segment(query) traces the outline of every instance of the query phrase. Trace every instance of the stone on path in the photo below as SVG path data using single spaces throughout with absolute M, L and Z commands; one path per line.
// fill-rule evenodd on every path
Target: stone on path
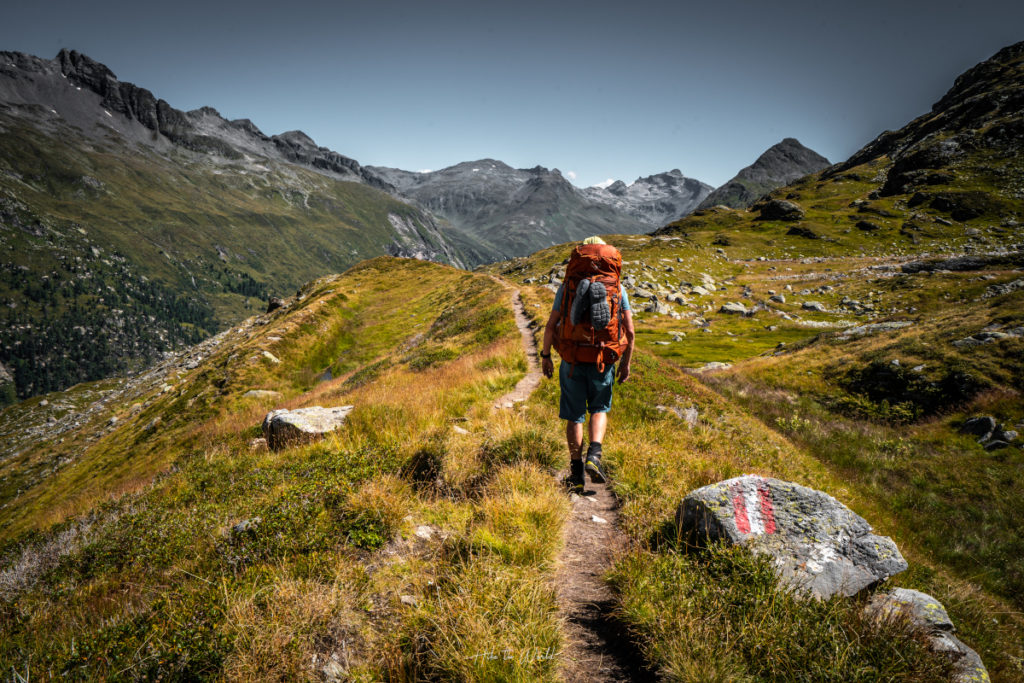
M 336 430 L 342 426 L 349 413 L 354 409 L 352 405 L 327 408 L 316 406 L 293 410 L 281 409 L 272 411 L 267 414 L 262 424 L 263 432 L 270 448 L 275 451 L 286 447 L 318 440 L 328 433 Z
M 681 536 L 699 548 L 720 540 L 728 544 L 747 544 L 754 552 L 772 554 L 782 581 L 791 587 L 808 591 L 817 598 L 826 599 L 834 595 L 852 596 L 861 590 L 906 569 L 908 565 L 891 539 L 872 534 L 871 525 L 844 505 L 826 493 L 781 480 L 751 475 L 744 475 L 695 490 L 687 496 L 677 510 L 676 523 Z

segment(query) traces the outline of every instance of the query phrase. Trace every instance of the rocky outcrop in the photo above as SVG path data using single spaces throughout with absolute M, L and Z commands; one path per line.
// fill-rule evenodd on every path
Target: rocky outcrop
M 352 405 L 328 408 L 317 406 L 293 410 L 281 409 L 268 412 L 262 424 L 262 430 L 270 448 L 276 450 L 321 439 L 327 434 L 340 428 L 353 409 Z
M 804 210 L 798 204 L 786 200 L 772 199 L 760 203 L 753 206 L 752 209 L 759 212 L 759 220 L 796 221 L 803 219 L 805 215 Z
M 1 52 L 4 62 L 21 71 L 52 82 L 42 88 L 51 95 L 58 80 L 98 95 L 100 107 L 110 115 L 118 114 L 165 138 L 177 146 L 198 152 L 218 155 L 230 159 L 241 159 L 244 154 L 256 153 L 307 167 L 327 174 L 373 185 L 385 190 L 394 189 L 372 174 L 366 173 L 355 160 L 318 145 L 301 131 L 292 131 L 274 136 L 266 136 L 248 119 L 226 120 L 213 108 L 205 107 L 189 112 L 178 110 L 146 89 L 129 82 L 120 81 L 109 67 L 77 51 L 64 49 L 51 61 L 19 53 Z M 153 140 L 142 137 L 136 141 L 149 144 Z
M 1011 446 L 1017 440 L 1019 435 L 1016 430 L 1008 429 L 1006 425 L 999 423 L 993 416 L 975 416 L 964 421 L 960 428 L 960 432 L 976 438 L 977 442 L 987 450 L 994 450 Z
M 720 205 L 736 208 L 747 208 L 760 198 L 773 190 L 791 183 L 806 175 L 820 171 L 829 166 L 829 160 L 804 146 L 795 138 L 786 138 L 765 151 L 755 162 L 739 171 L 736 176 L 710 193 L 699 205 L 698 209 L 705 209 Z
M 912 589 L 898 588 L 888 592 L 879 592 L 872 596 L 864 610 L 877 620 L 905 619 L 913 629 L 925 635 L 932 651 L 951 660 L 953 664 L 952 681 L 956 683 L 981 683 L 991 680 L 979 655 L 954 635 L 955 627 L 943 605 L 931 595 Z
M 774 557 L 781 580 L 792 588 L 823 599 L 836 595 L 851 596 L 906 569 L 908 565 L 891 539 L 875 535 L 866 521 L 828 494 L 789 482 L 751 475 L 744 475 L 698 489 L 690 493 L 677 508 L 676 523 L 681 538 L 692 546 L 703 547 L 711 543 L 744 544 L 757 553 L 766 553 Z
M 1024 148 L 1024 41 L 1005 48 L 989 59 L 970 69 L 957 78 L 953 86 L 928 112 L 897 131 L 886 131 L 846 161 L 829 169 L 823 176 L 834 177 L 871 160 L 887 157 L 894 162 L 880 190 L 881 195 L 909 194 L 921 187 L 950 183 L 955 180 L 958 168 L 980 150 L 1006 158 L 1020 153 Z M 971 210 L 967 208 L 960 216 L 968 216 Z

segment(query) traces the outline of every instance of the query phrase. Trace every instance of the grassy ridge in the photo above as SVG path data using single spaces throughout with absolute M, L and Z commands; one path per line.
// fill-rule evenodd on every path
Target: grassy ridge
M 458 255 L 425 214 L 379 190 L 362 184 L 337 180 L 297 166 L 252 160 L 226 161 L 173 151 L 163 154 L 116 139 L 91 140 L 68 128 L 43 133 L 0 112 L 0 253 L 5 255 L 0 273 L 0 295 L 15 305 L 0 312 L 0 360 L 13 369 L 21 398 L 149 366 L 168 350 L 195 343 L 220 329 L 262 309 L 268 295 L 286 295 L 313 278 L 346 269 L 361 260 L 388 253 L 395 243 L 421 252 Z M 91 338 L 96 343 L 80 348 L 82 338 Z
M 164 440 L 124 423 L 114 433 L 154 452 L 145 467 L 172 464 L 150 484 L 95 508 L 89 515 L 8 544 L 0 584 L 1 660 L 28 674 L 109 680 L 166 677 L 318 680 L 325 670 L 340 671 L 357 680 L 436 676 L 513 680 L 553 680 L 560 637 L 550 577 L 567 506 L 548 470 L 556 443 L 529 427 L 518 412 L 491 417 L 491 404 L 523 375 L 525 362 L 505 293 L 495 298 L 493 281 L 427 263 L 373 261 L 341 277 L 321 279 L 264 324 L 244 326 L 230 346 L 215 353 L 180 383 L 183 393 L 199 395 L 212 384 L 222 391 L 206 407 L 161 397 L 148 406 L 188 422 Z M 268 406 L 356 404 L 345 428 L 320 443 L 275 453 L 250 449 L 249 442 Z M 110 471 L 127 478 L 109 434 L 103 447 L 87 453 L 78 466 L 93 473 Z M 256 377 L 285 394 L 279 402 L 240 397 Z M 335 380 L 311 384 L 307 370 L 327 364 L 342 374 Z M 83 510 L 114 486 L 109 481 L 78 497 Z M 58 477 L 37 486 L 65 491 L 76 480 Z M 267 347 L 281 356 L 278 365 L 255 353 Z M 8 539 L 24 526 L 7 524 Z M 393 306 L 396 293 L 406 305 Z

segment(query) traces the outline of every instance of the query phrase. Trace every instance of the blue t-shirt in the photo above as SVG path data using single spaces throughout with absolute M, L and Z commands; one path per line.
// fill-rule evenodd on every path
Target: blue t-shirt
M 564 283 L 560 285 L 556 294 L 552 310 L 556 311 L 560 310 L 563 296 L 564 287 Z M 621 296 L 621 309 L 624 311 L 631 311 L 627 290 L 620 286 Z

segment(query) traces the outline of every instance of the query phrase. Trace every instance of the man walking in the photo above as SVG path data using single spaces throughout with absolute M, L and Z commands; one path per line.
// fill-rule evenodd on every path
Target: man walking
M 596 484 L 607 480 L 601 464 L 602 441 L 607 427 L 607 413 L 610 409 L 617 362 L 619 383 L 625 382 L 630 377 L 630 362 L 635 340 L 635 334 L 628 296 L 621 286 L 621 256 L 617 249 L 604 243 L 599 237 L 588 237 L 572 254 L 545 328 L 541 354 L 543 374 L 550 379 L 555 371 L 550 351 L 553 344 L 561 357 L 559 375 L 561 395 L 559 417 L 566 420 L 566 438 L 570 456 L 570 475 L 566 482 L 572 491 L 583 492 L 585 470 Z M 583 456 L 583 426 L 589 411 L 589 442 L 585 460 Z

